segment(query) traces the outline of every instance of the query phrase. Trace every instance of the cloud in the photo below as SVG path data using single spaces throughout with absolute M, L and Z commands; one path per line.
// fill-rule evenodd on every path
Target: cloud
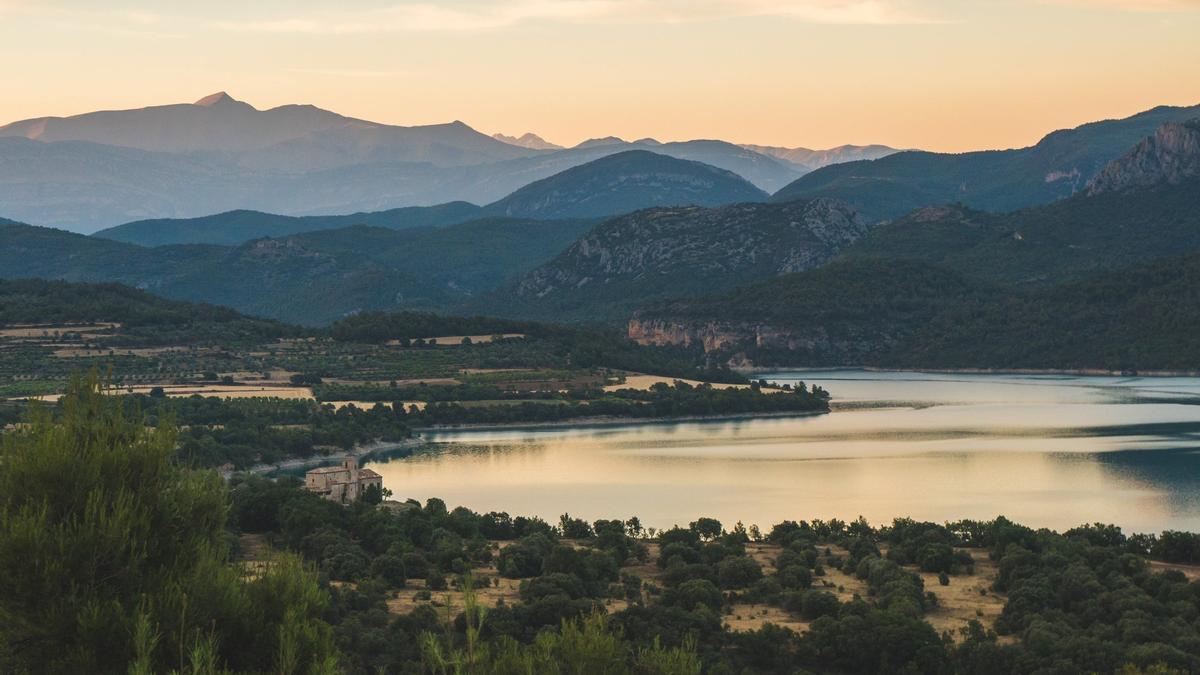
M 183 32 L 163 30 L 162 25 L 170 19 L 151 10 L 83 7 L 47 2 L 40 0 L 0 0 L 0 17 L 51 23 L 57 27 L 97 32 L 129 37 L 168 38 L 172 39 L 184 37 Z
M 411 2 L 363 12 L 320 12 L 303 15 L 254 20 L 220 21 L 216 25 L 227 31 L 278 33 L 348 34 L 420 31 L 466 32 L 496 30 L 533 22 L 673 23 L 742 17 L 778 17 L 823 24 L 862 24 L 875 25 L 945 23 L 942 19 L 917 12 L 897 0 L 496 0 L 488 2 L 433 3 L 429 2 Z

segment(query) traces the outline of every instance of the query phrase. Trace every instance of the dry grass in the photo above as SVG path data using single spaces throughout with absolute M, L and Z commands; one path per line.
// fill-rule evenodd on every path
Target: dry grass
M 100 348 L 92 349 L 76 346 L 67 346 L 55 350 L 52 355 L 57 358 L 81 358 L 105 356 L 112 353 L 124 356 L 132 356 L 144 358 L 149 358 L 170 353 L 183 353 L 188 352 L 190 348 L 178 346 L 164 347 L 116 349 Z
M 956 639 L 960 638 L 959 631 L 971 620 L 977 620 L 990 629 L 1004 606 L 1004 597 L 989 590 L 996 573 L 996 567 L 983 550 L 969 550 L 975 561 L 975 574 L 952 576 L 949 586 L 940 586 L 936 574 L 919 572 L 927 590 L 937 594 L 939 606 L 925 614 L 924 618 L 940 633 L 948 632 Z M 395 590 L 386 604 L 390 613 L 398 615 L 408 613 L 422 606 L 432 606 L 440 613 L 454 617 L 463 611 L 465 604 L 463 590 L 452 587 L 441 591 L 430 591 L 422 579 L 410 579 L 404 588 Z M 770 623 L 802 633 L 810 628 L 809 622 L 780 608 L 758 603 L 734 603 L 723 619 L 727 629 L 735 631 L 755 631 Z M 473 578 L 487 583 L 476 589 L 476 599 L 482 606 L 492 608 L 500 604 L 519 603 L 521 579 L 502 578 L 493 564 L 472 569 Z M 842 602 L 852 601 L 856 596 L 868 598 L 867 583 L 837 569 L 825 568 L 825 575 L 814 578 L 813 588 L 833 593 Z M 269 547 L 263 535 L 244 535 L 239 538 L 240 550 L 237 561 L 252 575 L 260 571 L 269 555 Z M 623 566 L 622 572 L 637 575 L 646 582 L 660 586 L 663 573 L 655 563 L 659 554 L 659 544 L 645 541 L 649 554 L 647 562 Z M 762 566 L 764 574 L 775 574 L 774 560 L 781 550 L 778 546 L 762 543 L 752 543 L 746 546 L 748 555 Z M 1186 566 L 1151 563 L 1157 569 L 1179 569 L 1192 578 L 1200 578 L 1200 566 Z M 611 613 L 627 608 L 628 602 L 617 599 L 602 599 L 605 609 Z M 497 552 L 512 542 L 493 542 L 493 551 Z M 847 552 L 836 547 L 829 547 L 834 555 L 845 557 Z M 582 547 L 579 542 L 563 540 L 568 545 Z M 1012 641 L 1008 636 L 1001 641 Z
M 672 385 L 677 381 L 683 382 L 692 386 L 698 386 L 705 383 L 695 380 L 679 378 L 673 378 L 635 373 L 627 373 L 623 384 L 606 385 L 604 391 L 617 391 L 623 389 L 649 390 L 653 385 L 660 384 Z M 708 383 L 715 389 L 747 389 L 750 385 L 740 384 Z M 766 387 L 761 390 L 765 393 L 778 393 L 785 390 L 774 387 Z
M 793 630 L 797 632 L 806 632 L 810 626 L 808 622 L 777 607 L 754 603 L 737 603 L 732 606 L 731 612 L 724 617 L 724 624 L 730 631 L 745 632 L 758 630 L 768 623 Z
M 66 333 L 78 334 L 85 338 L 103 337 L 120 328 L 122 324 L 109 322 L 73 325 L 68 324 L 52 325 L 13 325 L 0 328 L 0 339 L 44 339 L 48 338 L 57 339 Z
M 138 394 L 149 394 L 153 389 L 161 387 L 167 397 L 186 397 L 194 395 L 231 399 L 254 398 L 278 398 L 298 400 L 315 400 L 312 390 L 308 387 L 257 385 L 188 384 L 184 385 L 166 384 L 141 384 L 137 385 L 117 387 L 107 392 L 113 395 Z M 48 402 L 56 402 L 63 394 L 50 394 L 35 398 Z
M 628 374 L 625 378 L 625 383 L 605 386 L 604 391 L 616 391 L 622 389 L 631 389 L 648 390 L 655 384 L 662 384 L 673 385 L 675 381 L 681 381 L 693 386 L 697 386 L 703 383 L 698 381 L 678 378 L 671 378 L 659 376 L 639 374 Z M 715 389 L 741 389 L 748 388 L 748 385 L 728 384 L 712 384 Z
M 1194 565 L 1188 565 L 1155 561 L 1150 561 L 1149 566 L 1153 572 L 1163 572 L 1172 570 L 1181 572 L 1187 577 L 1189 581 L 1194 581 L 1200 578 L 1200 566 Z
M 387 601 L 389 612 L 395 614 L 406 614 L 423 605 L 432 605 L 444 612 L 448 606 L 453 617 L 464 610 L 464 595 L 461 590 L 452 588 L 442 591 L 429 591 L 430 599 L 426 600 L 416 599 L 417 595 L 428 590 L 424 580 L 409 580 L 405 588 L 396 591 L 394 597 Z M 477 602 L 486 607 L 495 607 L 502 600 L 505 605 L 520 602 L 520 580 L 502 578 L 497 575 L 493 568 L 477 568 L 473 572 L 474 578 L 489 582 L 486 587 L 476 589 Z M 494 582 L 499 578 L 499 586 Z
M 493 342 L 496 337 L 503 339 L 509 339 L 524 338 L 526 334 L 516 333 L 506 333 L 499 335 L 471 335 L 443 336 L 428 338 L 423 338 L 426 344 L 432 343 L 441 346 L 448 346 L 461 345 L 465 337 L 469 338 L 472 344 L 484 344 Z M 398 346 L 402 344 L 400 340 L 391 340 L 386 343 L 391 346 Z
M 940 586 L 937 573 L 917 572 L 922 576 L 926 590 L 934 593 L 938 600 L 938 607 L 925 613 L 925 618 L 939 633 L 949 631 L 956 639 L 960 638 L 959 631 L 972 620 L 977 620 L 988 628 L 992 628 L 1004 607 L 1006 597 L 991 590 L 997 574 L 997 565 L 989 559 L 986 550 L 968 549 L 975 561 L 974 575 L 951 575 L 949 586 Z
M 968 549 L 975 561 L 975 573 L 971 575 L 955 575 L 950 577 L 950 585 L 942 587 L 939 583 L 937 574 L 921 572 L 912 566 L 906 568 L 922 576 L 926 590 L 934 592 L 938 599 L 938 607 L 927 612 L 924 617 L 939 633 L 949 631 L 956 639 L 960 637 L 958 631 L 972 619 L 980 621 L 985 627 L 992 628 L 1003 607 L 1006 598 L 990 590 L 998 570 L 985 551 Z M 768 622 L 802 632 L 808 628 L 809 623 L 778 608 L 748 603 L 734 604 L 732 614 L 726 616 L 726 622 L 732 630 L 757 630 Z M 856 596 L 868 598 L 867 582 L 837 569 L 826 567 L 824 576 L 814 577 L 813 588 L 833 593 L 842 602 L 849 602 Z M 773 561 L 780 551 L 779 547 L 767 544 L 749 544 L 746 552 L 761 565 L 765 574 L 774 574 Z M 831 553 L 844 558 L 848 552 L 831 545 Z M 825 546 L 819 548 L 823 553 Z

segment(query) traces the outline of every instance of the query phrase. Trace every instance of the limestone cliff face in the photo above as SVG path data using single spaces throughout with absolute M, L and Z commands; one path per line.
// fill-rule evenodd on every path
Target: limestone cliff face
M 1162 183 L 1177 184 L 1192 178 L 1200 177 L 1200 119 L 1184 123 L 1167 123 L 1160 126 L 1154 135 L 1145 139 L 1126 155 L 1110 163 L 1093 179 L 1088 188 L 1089 195 L 1149 186 Z
M 751 346 L 762 348 L 812 351 L 829 347 L 831 341 L 825 330 L 817 325 L 806 331 L 782 330 L 765 324 L 704 321 L 690 321 L 678 319 L 636 316 L 629 321 L 627 332 L 629 338 L 643 345 L 666 346 L 684 346 L 701 345 L 705 352 L 728 351 Z

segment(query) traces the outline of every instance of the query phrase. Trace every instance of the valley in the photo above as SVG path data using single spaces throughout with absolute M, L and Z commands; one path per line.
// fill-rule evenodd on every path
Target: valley
M 521 674 L 718 675 L 769 673 L 1169 675 L 1200 671 L 1200 377 L 1200 106 L 1167 106 L 1051 132 L 1029 147 L 946 153 L 837 141 L 825 149 L 679 135 L 676 140 L 598 135 L 568 147 L 533 132 L 484 134 L 462 121 L 401 126 L 291 103 L 260 109 L 222 92 L 188 103 L 29 118 L 0 127 L 0 672 Z M 519 11 L 408 6 L 363 11 L 379 24 L 255 21 L 222 30 L 259 36 L 262 50 L 298 28 L 314 44 L 335 33 L 352 52 L 384 35 L 398 53 L 427 34 L 468 35 L 482 47 L 515 25 L 542 31 L 567 5 L 530 3 Z M 869 4 L 816 10 L 828 35 L 850 30 L 864 11 L 882 32 L 900 24 L 926 35 L 962 27 Z M 517 116 L 555 103 L 511 97 L 499 79 L 470 93 Z M 711 105 L 738 100 L 737 118 L 763 105 L 739 86 L 705 94 Z M 421 58 L 487 67 L 474 51 L 435 47 Z M 664 6 L 658 41 L 695 27 Z M 394 82 L 384 71 L 337 70 L 336 80 Z M 404 116 L 453 89 L 449 78 L 435 95 L 401 100 Z M 730 6 L 706 6 L 701 24 L 729 24 Z M 606 6 L 578 3 L 566 9 L 581 25 Z M 620 109 L 647 115 L 655 97 L 644 92 Z M 903 121 L 854 117 L 872 133 Z M 409 96 L 419 79 L 368 96 Z M 802 87 L 814 107 L 836 92 Z M 129 20 L 157 26 L 159 15 L 129 13 Z M 653 85 L 686 101 L 689 88 Z

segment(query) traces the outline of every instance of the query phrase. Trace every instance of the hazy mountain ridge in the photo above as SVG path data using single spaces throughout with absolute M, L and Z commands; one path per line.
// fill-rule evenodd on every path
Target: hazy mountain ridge
M 865 146 L 847 145 L 821 150 L 817 150 L 800 147 L 794 148 L 748 144 L 741 144 L 743 148 L 801 166 L 807 171 L 812 171 L 829 165 L 854 161 L 878 159 L 902 151 L 885 145 L 874 144 Z
M 1089 181 L 1113 160 L 1121 156 L 1165 122 L 1181 122 L 1200 115 L 1200 106 L 1184 108 L 1162 106 L 1124 119 L 1096 122 L 1049 134 L 1036 145 L 1022 149 L 951 154 L 905 151 L 875 160 L 831 165 L 803 176 L 774 195 L 776 201 L 823 196 L 841 199 L 855 206 L 869 221 L 896 218 L 917 208 L 933 204 L 961 202 L 973 208 L 1001 212 L 1049 203 L 1084 190 Z
M 19 136 L 44 142 L 83 141 L 155 152 L 180 153 L 217 153 L 233 155 L 239 164 L 253 168 L 271 168 L 288 171 L 307 170 L 379 160 L 386 151 L 388 161 L 424 161 L 451 166 L 469 150 L 472 164 L 481 156 L 497 160 L 525 156 L 529 153 L 474 131 L 461 122 L 411 127 L 382 124 L 345 116 L 309 105 L 286 105 L 261 111 L 220 91 L 190 104 L 173 104 L 127 110 L 101 111 L 66 117 L 49 117 L 20 121 L 0 127 L 0 136 Z M 298 146 L 308 153 L 286 150 Z M 343 155 L 339 160 L 328 155 Z
M 493 134 L 492 138 L 508 144 L 529 149 L 538 150 L 555 150 L 564 149 L 564 146 L 549 142 L 538 135 L 531 132 L 528 132 L 519 137 L 510 136 L 500 133 Z
M 604 156 L 524 187 L 483 209 L 463 201 L 429 207 L 410 207 L 342 216 L 286 216 L 247 210 L 240 210 L 191 219 L 154 219 L 134 222 L 101 231 L 97 236 L 144 245 L 187 243 L 235 244 L 261 237 L 273 237 L 359 225 L 371 225 L 398 229 L 455 224 L 486 216 L 503 216 L 544 219 L 591 218 L 616 215 L 650 207 L 690 205 L 714 206 L 741 201 L 765 201 L 768 195 L 734 173 L 697 162 L 672 158 L 643 150 L 631 150 Z
M 288 105 L 261 111 L 221 93 L 193 103 L 19 121 L 0 128 L 0 201 L 6 213 L 22 221 L 88 232 L 142 219 L 193 218 L 224 211 L 251 210 L 296 216 L 373 211 L 465 201 L 480 204 L 491 203 L 530 183 L 609 154 L 654 145 L 651 141 L 554 150 L 524 148 L 481 134 L 462 122 L 410 127 L 383 124 L 347 117 L 308 105 Z M 704 162 L 739 174 L 771 192 L 800 175 L 796 167 L 728 143 L 684 142 L 661 146 L 658 153 Z

